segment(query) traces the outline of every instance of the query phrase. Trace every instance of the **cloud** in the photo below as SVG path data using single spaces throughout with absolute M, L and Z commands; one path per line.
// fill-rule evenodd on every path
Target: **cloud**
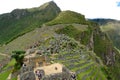
M 117 6 L 120 7 L 120 2 L 117 2 Z
M 70 10 L 81 13 L 82 14 L 84 14 L 86 18 L 109 18 L 116 19 L 120 20 L 120 0 L 54 0 L 61 9 L 62 10 Z M 0 14 L 3 13 L 10 12 L 14 9 L 18 8 L 22 9 L 20 8 L 30 8 L 39 6 L 46 2 L 50 1 L 52 0 L 0 0 Z

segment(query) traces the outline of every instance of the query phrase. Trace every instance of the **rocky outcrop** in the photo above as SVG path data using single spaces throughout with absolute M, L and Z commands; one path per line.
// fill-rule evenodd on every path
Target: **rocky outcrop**
M 99 56 L 103 61 L 106 65 L 114 65 L 116 61 L 115 60 L 115 55 L 116 55 L 114 47 L 112 43 L 106 33 L 105 33 L 101 31 L 99 26 L 96 24 L 93 25 L 88 27 L 87 31 L 82 32 L 80 35 L 81 37 L 80 38 L 80 42 L 85 45 L 87 46 L 88 50 L 91 50 L 95 52 L 97 56 Z
M 14 10 L 10 13 L 8 13 L 0 15 L 0 21 L 7 20 L 5 21 L 9 20 L 8 21 L 12 19 L 13 20 L 17 20 L 26 16 L 30 14 L 29 13 L 26 9 L 16 9 Z
M 11 16 L 16 19 L 19 19 L 29 14 L 29 12 L 27 10 L 23 9 L 16 9 L 11 12 Z
M 99 56 L 100 56 L 106 65 L 114 65 L 115 63 L 115 54 L 116 54 L 114 50 L 115 50 L 112 43 L 111 42 L 108 36 L 99 29 L 100 28 L 96 26 L 96 28 L 94 30 L 94 34 L 93 38 L 94 42 L 94 52 Z

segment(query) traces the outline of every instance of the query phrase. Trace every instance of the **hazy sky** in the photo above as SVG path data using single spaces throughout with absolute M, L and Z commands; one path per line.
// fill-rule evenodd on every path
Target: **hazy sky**
M 54 0 L 54 2 L 56 2 L 59 7 L 63 10 L 70 10 L 78 12 L 83 14 L 87 17 L 85 18 L 109 18 L 116 19 L 120 20 L 120 0 Z M 37 7 L 41 5 L 46 2 L 50 1 L 52 0 L 0 0 L 0 14 L 10 12 L 14 9 L 18 8 L 22 9 L 20 8 L 28 8 Z

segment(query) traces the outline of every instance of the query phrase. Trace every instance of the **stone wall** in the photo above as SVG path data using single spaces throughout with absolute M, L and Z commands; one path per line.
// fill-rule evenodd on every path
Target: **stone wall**
M 63 65 L 62 72 L 61 73 L 57 73 L 48 75 L 42 75 L 42 78 L 40 80 L 76 80 L 76 74 L 70 71 L 65 67 Z M 27 67 L 29 66 L 25 67 L 22 67 L 21 70 L 20 74 L 18 78 L 18 80 L 39 80 L 37 75 L 35 74 L 32 67 L 31 66 Z M 43 71 L 44 71 L 44 70 L 43 69 Z
M 61 73 L 56 73 L 48 75 L 43 75 L 45 74 L 41 75 L 41 78 L 39 78 L 40 80 L 76 80 L 76 74 L 75 73 L 70 71 L 65 67 L 64 68 L 63 66 L 62 71 Z M 38 75 L 37 77 L 37 74 L 36 77 L 37 79 L 35 80 L 37 80 L 38 79 Z M 40 70 L 43 71 L 44 71 L 45 70 Z M 43 72 L 43 73 L 44 73 L 45 72 Z M 41 72 L 41 74 L 42 74 L 42 73 Z
M 44 77 L 43 76 L 43 80 L 76 80 L 76 75 L 71 73 L 61 72 L 63 73 L 60 73 L 48 75 Z
M 35 80 L 35 75 L 33 71 L 34 67 L 32 66 L 23 66 L 20 71 L 20 73 L 18 79 L 19 80 Z

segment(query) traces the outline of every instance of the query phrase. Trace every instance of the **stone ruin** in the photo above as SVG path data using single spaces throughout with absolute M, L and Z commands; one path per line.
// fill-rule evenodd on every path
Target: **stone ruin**
M 48 46 L 44 46 L 44 45 L 39 47 L 39 50 L 33 48 L 26 51 L 26 54 L 24 60 L 24 64 L 20 71 L 20 73 L 18 77 L 18 80 L 76 80 L 76 73 L 74 72 L 72 72 L 69 70 L 64 66 L 62 66 L 61 72 L 58 72 L 54 73 L 54 72 L 49 74 L 45 74 L 47 73 L 45 69 L 41 67 L 49 66 L 48 67 L 50 66 L 50 61 L 51 61 L 48 57 L 48 55 L 51 55 L 57 53 L 59 54 L 60 51 L 65 49 L 66 50 L 70 51 L 68 50 L 71 49 L 71 44 L 70 44 L 71 42 L 68 37 L 67 37 L 64 35 L 58 36 L 60 35 L 56 35 L 55 38 L 56 39 L 51 39 Z M 56 67 L 55 66 L 54 71 L 57 71 L 57 69 L 60 69 Z M 50 67 L 50 69 L 48 71 L 52 69 Z M 74 42 L 72 45 L 75 44 Z M 52 63 L 51 65 L 53 65 Z
M 34 70 L 33 66 L 23 66 L 20 71 L 20 74 L 18 76 L 18 80 L 35 80 L 35 75 L 33 71 Z
M 21 68 L 21 72 L 19 76 L 18 75 L 18 80 L 76 80 L 76 74 L 73 72 L 72 72 L 69 70 L 64 66 L 62 68 L 62 72 L 55 73 L 47 75 L 46 76 L 46 71 L 43 69 L 35 69 L 31 66 L 24 66 Z M 57 70 L 56 66 L 55 69 L 56 70 Z
M 47 66 L 49 67 L 50 65 L 47 60 L 47 56 L 41 55 L 42 56 L 38 55 L 40 56 L 36 55 L 38 56 L 28 56 L 30 57 L 26 56 L 24 59 L 24 63 L 22 67 L 18 76 L 18 80 L 76 80 L 76 74 L 68 70 L 66 67 L 62 66 L 61 72 L 54 73 L 46 74 L 46 70 L 44 69 L 38 69 L 36 68 L 41 68 Z M 56 71 L 60 68 L 55 67 L 54 70 L 55 71 Z M 38 53 L 40 51 L 34 51 Z M 55 65 L 53 64 L 51 64 L 51 65 Z M 52 70 L 52 68 L 49 69 Z
M 76 80 L 76 74 L 75 73 L 70 71 L 65 67 L 64 68 L 63 66 L 62 71 L 61 73 L 51 74 L 43 77 L 42 79 L 45 80 Z

